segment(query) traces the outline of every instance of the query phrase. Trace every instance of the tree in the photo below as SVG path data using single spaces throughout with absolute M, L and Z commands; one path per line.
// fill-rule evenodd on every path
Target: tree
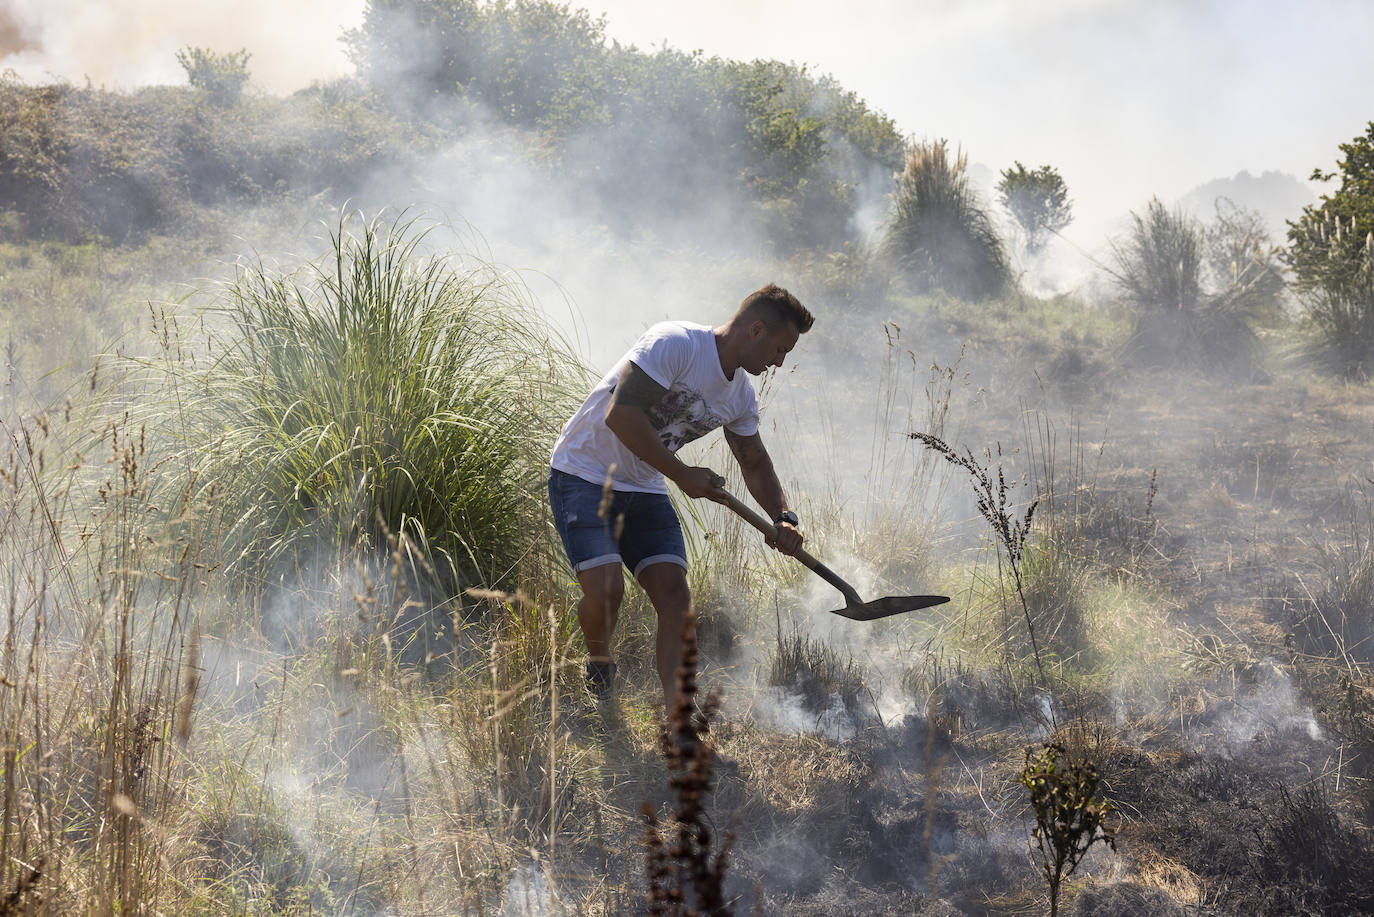
M 1319 204 L 1306 207 L 1298 221 L 1289 221 L 1287 263 L 1294 273 L 1295 287 L 1317 326 L 1321 328 L 1343 374 L 1366 377 L 1374 366 L 1374 120 L 1363 135 L 1339 146 L 1338 172 L 1313 171 L 1312 180 L 1325 181 L 1340 176 L 1340 189 L 1321 197 Z
M 1001 205 L 1012 215 L 1025 233 L 1027 250 L 1033 255 L 1044 247 L 1048 234 L 1058 232 L 1072 221 L 1071 205 L 1063 179 L 1054 167 L 1046 165 L 1030 171 L 1017 160 L 1013 167 L 1002 171 L 997 188 Z
M 237 103 L 249 79 L 247 64 L 251 55 L 245 49 L 222 55 L 208 49 L 189 46 L 175 53 L 176 58 L 186 72 L 190 85 L 206 94 L 212 103 L 219 106 L 227 107 Z

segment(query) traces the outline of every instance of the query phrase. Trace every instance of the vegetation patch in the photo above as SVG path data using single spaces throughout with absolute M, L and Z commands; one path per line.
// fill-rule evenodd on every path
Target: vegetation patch
M 486 265 L 460 267 L 451 260 L 423 257 L 413 223 L 369 222 L 353 214 L 340 220 L 327 258 L 287 273 L 259 264 L 245 269 L 223 295 L 224 342 L 207 369 L 172 367 L 194 399 L 176 408 L 189 419 L 182 432 L 194 442 L 215 446 L 198 459 L 198 482 L 222 493 L 229 566 L 249 583 L 264 583 L 355 548 L 385 553 L 389 538 L 398 540 L 412 580 L 434 584 L 445 597 L 458 597 L 467 587 L 515 584 L 528 565 L 551 562 L 539 499 L 558 408 L 584 380 L 575 356 L 534 312 L 517 281 Z

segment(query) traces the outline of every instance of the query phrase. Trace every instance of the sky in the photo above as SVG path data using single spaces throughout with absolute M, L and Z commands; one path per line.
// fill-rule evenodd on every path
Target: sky
M 1333 168 L 1340 144 L 1361 133 L 1374 115 L 1374 3 L 1369 0 L 934 0 L 704 0 L 682 5 L 628 0 L 574 1 L 605 18 L 609 37 L 645 49 L 663 44 L 733 58 L 787 59 L 832 75 L 916 138 L 947 139 L 992 173 L 1018 160 L 1029 166 L 1050 164 L 1061 170 L 1075 202 L 1078 231 L 1089 236 L 1157 195 L 1168 202 L 1210 179 L 1275 170 L 1306 178 L 1315 167 Z M 31 81 L 57 78 L 117 87 L 183 80 L 174 51 L 189 44 L 225 51 L 247 48 L 254 81 L 267 91 L 284 92 L 351 71 L 338 36 L 361 21 L 363 0 L 187 2 L 176 0 L 0 0 L 0 65 Z

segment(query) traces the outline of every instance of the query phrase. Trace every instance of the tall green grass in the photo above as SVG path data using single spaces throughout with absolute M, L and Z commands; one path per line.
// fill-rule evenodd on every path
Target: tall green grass
M 552 437 L 586 383 L 577 357 L 536 310 L 520 281 L 489 263 L 426 251 L 432 233 L 412 220 L 365 219 L 356 212 L 343 214 L 330 235 L 327 256 L 292 271 L 276 270 L 260 262 L 244 268 L 225 291 L 221 306 L 228 330 L 218 358 L 196 376 L 199 394 L 188 403 L 189 429 L 200 444 L 217 444 L 204 466 L 205 480 L 217 483 L 225 501 L 229 568 L 252 581 L 292 572 L 319 557 L 354 548 L 385 551 L 388 534 L 404 543 L 414 572 L 452 596 L 469 586 L 497 587 L 517 580 L 523 565 L 541 558 L 550 544 L 543 518 L 543 483 Z
M 1204 227 L 1181 210 L 1169 210 L 1157 199 L 1152 199 L 1143 216 L 1132 212 L 1132 226 L 1125 238 L 1112 244 L 1115 284 L 1134 312 L 1135 330 L 1127 349 L 1130 357 L 1155 365 L 1187 364 L 1241 369 L 1254 374 L 1260 355 L 1259 343 L 1250 323 L 1261 303 L 1249 284 L 1235 281 L 1215 292 L 1204 288 L 1202 267 L 1207 254 Z
M 1201 269 L 1204 254 L 1201 228 L 1195 219 L 1180 211 L 1171 211 L 1156 198 L 1149 203 L 1144 216 L 1132 213 L 1132 228 L 1123 242 L 1116 244 L 1113 249 L 1117 268 L 1117 284 L 1122 293 L 1132 302 L 1144 309 L 1190 313 L 1196 310 L 1202 298 Z
M 967 154 L 948 155 L 946 140 L 917 143 L 908 150 L 904 169 L 898 178 L 893 214 L 883 243 L 888 256 L 901 267 L 913 289 L 919 292 L 940 289 L 967 300 L 992 297 L 1006 289 L 1010 275 L 1005 249 L 989 215 L 967 177 Z

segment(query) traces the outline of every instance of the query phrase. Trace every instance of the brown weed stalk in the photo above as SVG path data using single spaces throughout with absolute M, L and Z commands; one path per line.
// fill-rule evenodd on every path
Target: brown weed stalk
M 978 511 L 991 527 L 1000 550 L 1007 559 L 1022 608 L 1038 671 L 1042 684 L 1047 684 L 1033 620 L 1025 593 L 1021 571 L 1025 545 L 1039 501 L 1038 497 L 1030 501 L 1024 512 L 1018 515 L 1009 502 L 1010 488 L 999 460 L 994 475 L 993 460 L 1002 458 L 999 445 L 995 457 L 990 449 L 984 451 L 985 462 L 980 463 L 969 448 L 961 453 L 933 434 L 911 432 L 910 436 L 969 474 L 972 480 Z
M 689 613 L 685 627 L 682 656 L 677 675 L 677 699 L 660 745 L 669 769 L 668 785 L 676 801 L 668 825 L 661 825 L 651 804 L 645 801 L 641 811 L 645 822 L 646 867 L 649 883 L 649 914 L 667 917 L 726 917 L 734 912 L 726 905 L 723 887 L 733 836 L 728 834 L 719 848 L 713 852 L 714 836 L 705 816 L 705 801 L 711 790 L 714 750 L 702 739 L 720 705 L 719 693 L 713 692 L 697 707 L 696 669 L 698 658 L 694 613 Z

